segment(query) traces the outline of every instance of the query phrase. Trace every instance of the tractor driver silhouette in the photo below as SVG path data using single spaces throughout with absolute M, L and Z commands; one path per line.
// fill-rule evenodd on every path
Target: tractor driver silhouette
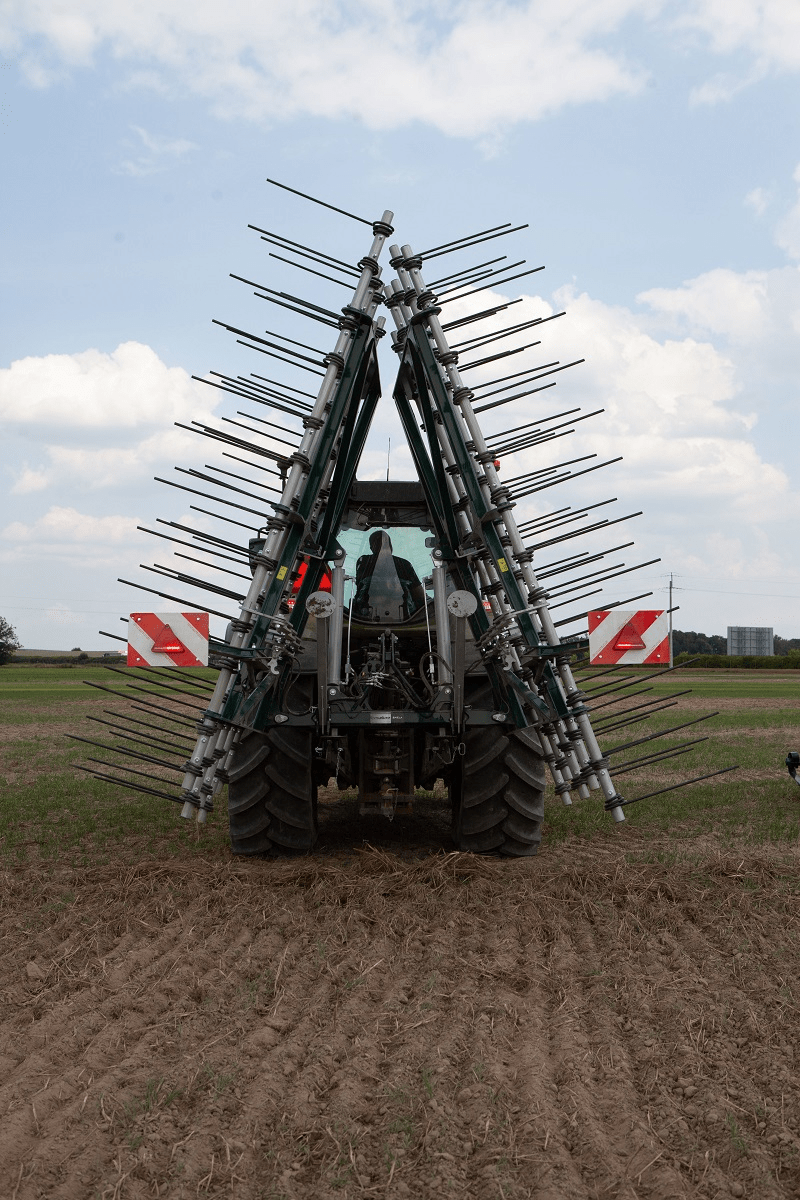
M 368 539 L 371 553 L 358 558 L 356 565 L 356 589 L 354 605 L 355 615 L 361 619 L 381 621 L 380 622 L 406 620 L 425 605 L 425 593 L 412 564 L 407 560 L 393 555 L 391 539 L 385 530 L 374 530 Z

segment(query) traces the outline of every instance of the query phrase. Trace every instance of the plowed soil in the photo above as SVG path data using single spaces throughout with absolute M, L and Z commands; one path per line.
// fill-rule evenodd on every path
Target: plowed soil
M 590 843 L 574 838 L 529 861 L 502 862 L 455 854 L 367 849 L 278 862 L 234 862 L 222 854 L 139 863 L 127 868 L 20 865 L 3 870 L 0 978 L 4 987 L 0 1074 L 0 1195 L 10 1200 L 161 1197 L 192 1198 L 460 1197 L 551 1200 L 626 1197 L 800 1196 L 800 1106 L 797 1087 L 798 849 L 719 850 L 712 842 L 611 830 Z

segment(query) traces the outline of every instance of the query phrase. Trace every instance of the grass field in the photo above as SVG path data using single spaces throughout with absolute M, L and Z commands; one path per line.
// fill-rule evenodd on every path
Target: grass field
M 596 695 L 604 687 L 617 687 L 619 676 L 588 677 L 584 684 L 604 751 L 679 726 L 719 709 L 715 717 L 611 756 L 612 770 L 642 756 L 705 737 L 680 757 L 615 776 L 620 793 L 628 800 L 736 764 L 737 770 L 708 781 L 648 799 L 626 808 L 626 826 L 662 832 L 680 824 L 728 840 L 783 843 L 797 839 L 800 790 L 790 780 L 783 761 L 788 750 L 800 748 L 800 672 L 694 672 L 685 669 L 629 688 L 636 697 L 615 700 L 619 693 Z M 67 732 L 103 741 L 109 730 L 87 719 L 119 706 L 112 696 L 85 683 L 118 686 L 126 678 L 102 667 L 5 667 L 0 670 L 0 775 L 5 801 L 0 812 L 0 854 L 19 859 L 77 854 L 80 860 L 111 853 L 135 857 L 145 851 L 175 854 L 226 853 L 224 800 L 203 830 L 179 820 L 175 807 L 164 801 L 98 781 L 75 768 L 89 756 L 106 759 L 105 752 L 68 739 Z M 595 797 L 566 808 L 549 792 L 544 845 L 606 829 L 611 821 Z M 657 697 L 664 699 L 691 687 L 691 694 L 678 697 L 672 706 L 645 721 L 614 730 L 615 713 Z M 403 833 L 399 821 L 390 833 Z M 213 671 L 198 676 L 211 682 Z

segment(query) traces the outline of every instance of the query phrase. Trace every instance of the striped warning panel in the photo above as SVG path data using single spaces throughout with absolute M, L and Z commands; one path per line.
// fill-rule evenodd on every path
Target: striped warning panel
M 209 614 L 202 612 L 170 612 L 166 613 L 141 612 L 130 614 L 128 626 L 128 643 L 127 666 L 208 666 L 209 636 Z
M 599 610 L 588 613 L 590 653 L 591 665 L 669 664 L 669 637 L 667 612 L 663 610 L 641 610 L 633 612 L 615 609 L 610 611 Z

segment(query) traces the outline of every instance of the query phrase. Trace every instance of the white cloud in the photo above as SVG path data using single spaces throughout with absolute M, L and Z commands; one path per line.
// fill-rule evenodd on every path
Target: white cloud
M 135 157 L 125 158 L 115 169 L 115 173 L 136 177 L 148 176 L 168 169 L 171 161 L 183 159 L 196 145 L 185 139 L 171 139 L 151 134 L 140 126 L 132 125 L 131 128 L 146 153 L 137 153 Z
M 778 225 L 776 231 L 776 243 L 786 252 L 788 257 L 800 261 L 800 187 L 796 202 L 792 208 L 784 217 Z M 800 185 L 800 164 L 793 173 L 793 180 Z
M 53 506 L 41 517 L 29 524 L 19 521 L 12 522 L 0 532 L 0 537 L 9 542 L 60 545 L 65 543 L 108 546 L 129 543 L 142 538 L 136 531 L 137 518 L 118 515 L 96 516 L 84 514 L 71 507 Z
M 138 0 L 71 0 L 68 8 L 48 0 L 11 0 L 3 45 L 14 51 L 33 85 L 47 87 L 69 69 L 87 68 L 104 49 L 129 68 L 127 83 L 167 93 L 180 89 L 208 98 L 219 115 L 272 122 L 301 114 L 360 120 L 374 129 L 391 129 L 419 120 L 454 136 L 477 137 L 493 148 L 504 125 L 540 118 L 564 107 L 639 92 L 647 77 L 646 67 L 629 61 L 622 44 L 623 29 L 635 22 L 660 39 L 690 36 L 718 56 L 746 55 L 741 72 L 716 74 L 692 93 L 695 103 L 719 103 L 773 70 L 800 70 L 800 8 L 794 0 L 632 0 L 462 0 L 409 0 L 401 7 L 387 0 L 364 0 L 357 6 L 346 0 L 231 0 L 223 6 L 211 0 Z M 143 173 L 136 156 L 120 167 L 129 173 Z
M 691 101 L 696 104 L 714 104 L 731 100 L 739 92 L 773 72 L 800 70 L 800 8 L 795 0 L 691 0 L 675 21 L 676 28 L 703 33 L 711 50 L 718 55 L 746 54 L 748 66 L 738 74 L 721 72 L 691 91 Z
M 680 26 L 700 31 L 708 37 L 712 49 L 718 54 L 732 54 L 744 48 L 763 66 L 795 70 L 800 69 L 800 9 L 795 0 L 692 0 L 677 22 Z
M 126 429 L 165 424 L 171 421 L 195 416 L 202 406 L 198 399 L 198 389 L 184 369 L 167 367 L 149 346 L 127 341 L 110 354 L 93 349 L 77 353 L 25 358 L 0 371 L 0 417 L 7 427 L 40 425 L 50 427 L 85 429 Z
M 772 198 L 769 191 L 761 187 L 757 187 L 748 192 L 744 199 L 744 204 L 755 212 L 758 217 L 762 216 L 768 207 Z
M 727 269 L 717 268 L 683 284 L 680 288 L 656 288 L 640 293 L 637 299 L 663 314 L 679 315 L 687 320 L 691 325 L 705 330 L 751 341 L 762 334 L 769 319 L 769 280 L 772 273 L 767 271 L 751 271 L 740 273 Z
M 677 289 L 653 289 L 641 298 L 675 327 L 672 334 L 657 329 L 652 316 L 564 290 L 555 295 L 555 307 L 543 297 L 525 297 L 514 309 L 514 323 L 567 308 L 567 317 L 541 327 L 542 346 L 519 356 L 517 371 L 527 364 L 587 360 L 559 377 L 558 388 L 508 404 L 482 417 L 488 434 L 580 405 L 582 414 L 603 407 L 604 413 L 580 425 L 570 438 L 503 458 L 501 479 L 595 453 L 599 462 L 623 455 L 621 464 L 520 500 L 517 520 L 615 496 L 626 509 L 604 513 L 611 517 L 642 508 L 645 516 L 621 530 L 620 542 L 634 536 L 638 545 L 628 562 L 661 555 L 670 568 L 705 577 L 742 579 L 797 574 L 774 548 L 789 539 L 800 515 L 800 494 L 785 470 L 758 449 L 753 432 L 757 418 L 769 419 L 772 399 L 767 390 L 755 391 L 744 363 L 763 365 L 764 350 L 784 334 L 774 324 L 779 292 L 788 290 L 784 271 L 736 274 L 714 271 Z M 468 373 L 470 382 L 492 378 L 492 367 Z M 753 335 L 745 354 L 738 341 L 742 329 Z M 796 298 L 800 303 L 800 274 L 791 268 Z M 454 304 L 447 309 L 448 321 L 461 314 Z M 594 460 L 572 466 L 576 472 L 593 465 Z M 510 324 L 507 313 L 496 325 Z M 543 561 L 559 556 L 548 550 Z
M 356 8 L 343 0 L 298 0 L 289 6 L 276 0 L 236 0 L 221 6 L 209 0 L 143 0 L 134 7 L 125 0 L 72 0 L 68 14 L 49 0 L 18 0 L 12 6 L 7 45 L 26 46 L 28 77 L 42 87 L 54 73 L 49 60 L 75 68 L 88 67 L 101 49 L 108 48 L 118 61 L 126 61 L 140 84 L 147 79 L 160 89 L 179 86 L 210 99 L 220 114 L 268 122 L 303 114 L 362 120 L 373 128 L 388 129 L 419 119 L 455 136 L 481 136 L 495 132 L 505 123 L 537 118 L 565 106 L 639 91 L 646 74 L 605 43 L 628 17 L 646 18 L 660 6 L 655 0 L 565 0 L 557 6 L 539 1 L 440 0 L 434 5 L 412 0 L 401 8 L 384 0 L 366 0 Z M 36 38 L 49 49 L 45 57 L 34 52 Z

